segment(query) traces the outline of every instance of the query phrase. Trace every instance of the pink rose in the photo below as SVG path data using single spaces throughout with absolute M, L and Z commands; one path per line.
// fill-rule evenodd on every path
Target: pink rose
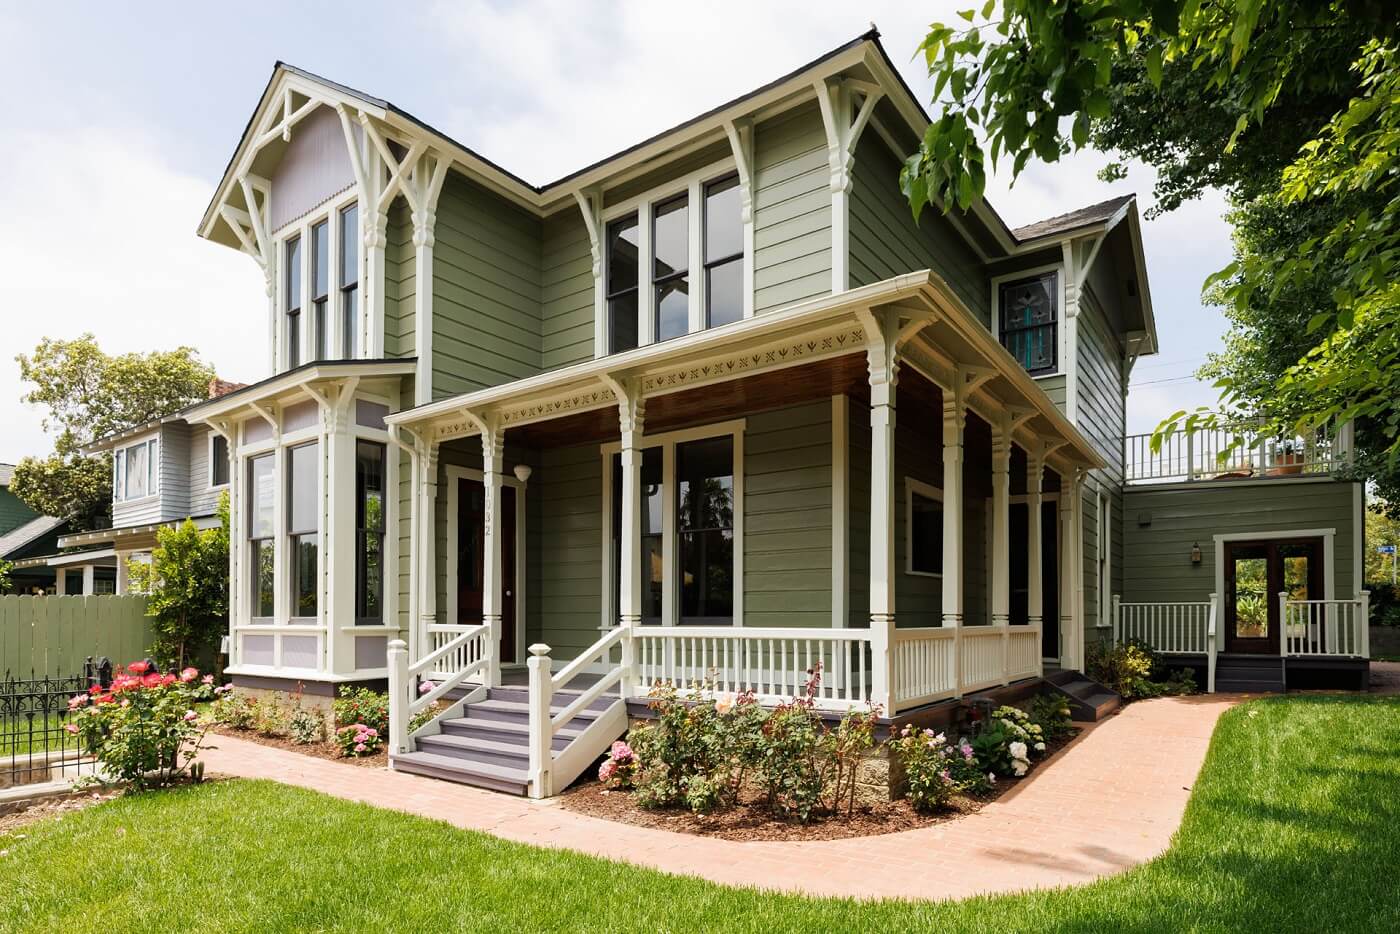
M 134 675 L 141 675 L 146 673 L 150 667 L 145 661 L 139 661 L 128 664 L 127 671 Z
M 180 681 L 188 683 L 192 681 L 199 676 L 198 670 L 193 667 L 187 667 L 182 670 L 179 676 Z
M 65 731 L 71 734 L 76 734 L 80 731 L 77 725 L 73 723 L 67 723 L 64 727 Z
M 201 683 L 205 685 L 211 685 L 215 681 L 213 674 L 206 674 L 201 678 Z
M 86 694 L 81 694 L 73 697 L 68 701 L 68 707 L 71 711 L 87 704 L 89 700 L 89 696 Z
M 429 681 L 420 682 L 419 691 L 420 695 L 430 693 L 435 687 L 433 683 Z
M 184 721 L 188 722 L 196 720 L 198 718 L 198 714 L 192 710 L 187 710 L 183 718 Z
M 367 746 L 363 743 L 357 743 L 352 749 L 357 753 L 363 753 L 367 750 Z

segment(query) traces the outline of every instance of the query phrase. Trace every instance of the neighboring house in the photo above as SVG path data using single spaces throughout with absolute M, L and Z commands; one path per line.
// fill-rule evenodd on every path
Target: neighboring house
M 59 546 L 111 557 L 114 585 L 112 593 L 127 593 L 129 563 L 148 561 L 159 529 L 191 519 L 200 529 L 217 527 L 219 497 L 228 489 L 231 460 L 226 439 L 202 423 L 185 416 L 204 402 L 147 423 L 103 438 L 82 449 L 84 454 L 109 453 L 113 460 L 112 527 L 61 537 Z M 242 388 L 243 384 L 215 379 L 209 386 L 211 400 Z
M 56 550 L 58 537 L 64 525 L 63 519 L 40 515 L 23 503 L 10 489 L 14 465 L 0 462 L 0 559 L 14 564 L 11 576 L 13 590 L 17 593 L 45 592 L 54 588 L 56 573 L 44 562 L 34 560 Z
M 126 450 L 123 526 L 158 523 L 173 486 L 175 513 L 195 513 L 194 488 L 210 496 L 223 443 L 232 457 L 231 674 L 236 685 L 328 697 L 341 684 L 391 682 L 393 766 L 538 796 L 562 787 L 626 727 L 627 707 L 657 678 L 753 689 L 766 701 L 795 693 L 820 662 L 823 707 L 876 703 L 896 722 L 945 710 L 956 698 L 1047 675 L 1100 702 L 1075 675 L 1092 645 L 1113 635 L 1145 635 L 1221 684 L 1276 685 L 1295 662 L 1359 665 L 1360 485 L 1331 478 L 1347 454 L 1345 432 L 1315 444 L 1265 442 L 1222 467 L 1211 444 L 1157 454 L 1124 433 L 1127 385 L 1135 360 L 1158 349 L 1136 199 L 1124 196 L 1013 231 L 987 206 L 912 220 L 897 174 L 929 123 L 872 32 L 755 91 L 543 187 L 528 183 L 389 103 L 278 63 L 199 227 L 200 236 L 250 254 L 265 274 L 267 306 L 249 316 L 266 328 L 271 377 L 102 444 Z M 407 713 L 447 695 L 460 700 L 411 739 L 402 732 Z M 172 444 L 187 452 L 188 478 L 151 467 Z

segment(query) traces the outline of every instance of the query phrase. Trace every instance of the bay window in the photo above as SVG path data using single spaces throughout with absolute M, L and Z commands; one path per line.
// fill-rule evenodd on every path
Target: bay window
M 327 359 L 329 355 L 329 267 L 330 260 L 329 221 L 323 220 L 311 227 L 311 292 L 312 324 L 314 335 L 314 359 L 319 360 Z
M 343 359 L 354 359 L 357 354 L 358 315 L 358 259 L 359 245 L 358 206 L 353 203 L 340 211 L 339 242 L 339 295 L 342 335 L 341 355 Z
M 285 333 L 287 369 L 296 368 L 300 362 L 300 320 L 302 281 L 302 269 L 301 240 L 299 236 L 287 240 L 285 246 Z
M 274 456 L 269 453 L 248 459 L 248 526 L 251 614 L 253 618 L 270 619 L 275 615 L 275 475 Z
M 382 444 L 360 440 L 356 444 L 356 623 L 360 625 L 380 625 L 383 621 L 384 570 L 383 566 L 385 518 L 384 511 L 386 447 Z
M 998 290 L 1000 340 L 1004 347 L 1033 375 L 1052 373 L 1057 370 L 1057 317 L 1058 280 L 1056 271 L 1049 271 L 1036 276 L 1000 283 Z
M 319 445 L 312 443 L 287 449 L 288 476 L 287 481 L 287 529 L 291 555 L 292 608 L 289 615 L 296 618 L 315 618 L 318 614 L 319 488 Z

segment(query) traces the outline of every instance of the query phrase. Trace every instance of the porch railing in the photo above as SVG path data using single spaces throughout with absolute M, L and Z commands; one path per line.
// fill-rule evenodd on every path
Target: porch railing
M 1131 639 L 1137 639 L 1151 646 L 1156 652 L 1164 654 L 1208 654 L 1213 643 L 1210 637 L 1210 618 L 1215 604 L 1214 595 L 1207 601 L 1185 602 L 1123 602 L 1116 593 L 1113 597 L 1113 636 L 1116 644 Z
M 1039 626 L 965 626 L 896 629 L 891 647 L 893 676 L 892 699 L 893 713 L 940 700 L 1038 675 L 1041 669 L 1041 631 Z
M 480 638 L 464 640 L 458 638 L 464 634 L 480 631 L 481 625 L 470 626 L 460 625 L 431 624 L 426 627 L 427 650 L 431 654 L 451 645 L 449 650 L 437 656 L 435 662 L 425 674 L 429 679 L 437 681 L 452 677 L 458 672 L 473 666 L 484 658 L 489 644 L 487 640 Z
M 472 626 L 452 627 L 460 630 L 414 663 L 408 664 L 408 645 L 401 640 L 392 640 L 388 647 L 388 676 L 391 755 L 408 752 L 408 725 L 412 718 L 438 701 L 477 673 L 489 678 L 492 659 L 490 651 L 491 627 L 484 623 Z M 474 658 L 472 662 L 456 666 L 454 659 Z
M 1340 430 L 1329 424 L 1310 432 L 1289 437 L 1261 436 L 1258 431 L 1259 421 L 1247 420 L 1218 427 L 1175 433 L 1164 438 L 1158 450 L 1152 450 L 1150 433 L 1129 435 L 1124 438 L 1125 481 L 1131 484 L 1202 481 L 1207 480 L 1309 476 L 1326 476 L 1349 461 L 1349 430 Z
M 1279 592 L 1281 651 L 1284 656 L 1324 656 L 1369 658 L 1369 593 L 1363 591 L 1358 597 L 1348 600 L 1290 600 L 1286 592 Z

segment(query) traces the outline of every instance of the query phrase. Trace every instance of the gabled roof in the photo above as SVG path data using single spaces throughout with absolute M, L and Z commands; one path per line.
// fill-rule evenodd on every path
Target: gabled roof
M 27 546 L 63 525 L 65 520 L 50 516 L 39 516 L 14 529 L 0 537 L 0 558 L 3 558 Z
M 1011 234 L 1021 242 L 1067 233 L 1109 221 L 1131 202 L 1135 200 L 1135 194 L 1126 194 L 1013 229 Z

